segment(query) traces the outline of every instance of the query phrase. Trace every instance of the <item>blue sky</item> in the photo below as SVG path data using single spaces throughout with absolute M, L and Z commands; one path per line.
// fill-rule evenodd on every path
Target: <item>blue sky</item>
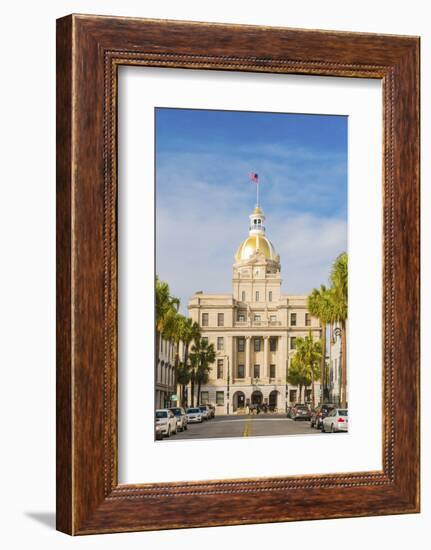
M 174 109 L 156 109 L 156 269 L 159 276 L 170 284 L 171 289 L 181 300 L 181 310 L 185 314 L 188 298 L 196 291 L 230 293 L 234 253 L 248 233 L 248 216 L 256 203 L 256 187 L 248 178 L 249 172 L 258 172 L 260 181 L 260 204 L 266 215 L 267 234 L 281 257 L 284 294 L 301 294 L 310 292 L 313 287 L 327 282 L 328 272 L 334 257 L 347 248 L 347 117 L 337 116 Z

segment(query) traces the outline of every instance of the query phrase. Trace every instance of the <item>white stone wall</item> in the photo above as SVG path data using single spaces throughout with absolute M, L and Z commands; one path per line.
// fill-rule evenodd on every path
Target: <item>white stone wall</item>
M 176 393 L 175 382 L 175 372 L 174 368 L 176 351 L 175 344 L 160 337 L 159 344 L 159 359 L 155 373 L 155 408 L 162 408 L 175 405 L 175 403 L 171 401 L 171 396 Z

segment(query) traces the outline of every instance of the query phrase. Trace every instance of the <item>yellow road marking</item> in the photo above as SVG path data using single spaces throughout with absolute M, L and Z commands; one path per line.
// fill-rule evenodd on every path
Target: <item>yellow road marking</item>
M 252 420 L 250 417 L 247 421 L 246 419 L 243 435 L 243 437 L 249 437 L 251 434 L 251 428 Z

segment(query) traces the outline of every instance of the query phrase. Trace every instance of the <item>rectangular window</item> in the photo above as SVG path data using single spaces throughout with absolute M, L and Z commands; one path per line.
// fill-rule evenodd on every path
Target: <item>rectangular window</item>
M 256 291 L 255 294 L 255 301 L 258 302 L 259 300 L 259 291 Z
M 297 395 L 297 390 L 290 390 L 289 393 L 289 402 L 293 404 L 296 403 Z
M 256 352 L 260 352 L 261 350 L 261 338 L 254 338 L 254 351 Z
M 272 301 L 272 291 L 269 291 L 269 293 L 268 298 L 271 303 Z
M 216 404 L 219 406 L 223 406 L 224 404 L 224 392 L 222 391 L 216 391 Z
M 218 359 L 217 362 L 217 377 L 218 379 L 222 379 L 223 378 L 223 374 L 224 360 L 222 359 Z
M 291 337 L 290 340 L 290 349 L 292 350 L 296 349 L 296 337 Z
M 208 327 L 208 313 L 202 313 L 202 326 L 206 327 L 207 325 Z
M 270 346 L 270 351 L 272 352 L 276 352 L 277 350 L 277 338 L 272 337 L 271 336 L 269 340 Z
M 253 368 L 253 377 L 255 378 L 259 378 L 260 376 L 260 366 L 259 364 L 255 364 Z
M 245 291 L 242 291 L 241 295 L 241 299 L 244 303 L 246 299 L 246 295 Z
M 270 322 L 276 322 L 277 318 L 276 315 L 270 315 Z
M 218 313 L 217 318 L 217 325 L 220 326 L 224 326 L 224 313 Z
M 204 405 L 209 403 L 209 392 L 207 391 L 201 391 L 201 395 L 200 404 L 202 404 Z
M 240 321 L 245 321 L 245 316 L 244 312 L 238 312 L 238 315 L 237 320 Z
M 276 365 L 274 364 L 270 364 L 270 375 L 269 373 L 270 378 L 275 378 L 276 376 Z
M 204 336 L 202 338 L 201 336 L 201 341 L 202 343 L 206 342 L 204 343 L 208 344 L 208 337 Z
M 245 339 L 243 338 L 239 338 L 238 341 L 238 352 L 244 352 L 245 348 Z
M 311 318 L 309 313 L 305 313 L 305 326 L 311 326 Z
M 238 365 L 238 378 L 244 378 L 245 376 L 245 370 L 244 365 Z
M 224 338 L 222 337 L 217 337 L 217 350 L 219 351 L 223 351 L 224 349 Z
M 296 326 L 297 322 L 297 314 L 295 313 L 291 313 L 290 316 L 290 325 L 292 326 Z
M 254 321 L 259 321 L 257 322 L 261 321 L 261 316 L 259 315 L 255 315 L 254 317 Z

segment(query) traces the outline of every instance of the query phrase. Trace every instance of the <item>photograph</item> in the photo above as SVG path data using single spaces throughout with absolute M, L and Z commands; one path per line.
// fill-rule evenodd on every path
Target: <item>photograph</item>
M 267 436 L 308 435 L 348 432 L 348 116 L 317 114 L 236 111 L 156 107 L 155 112 L 155 316 L 154 423 L 156 440 L 172 440 Z

